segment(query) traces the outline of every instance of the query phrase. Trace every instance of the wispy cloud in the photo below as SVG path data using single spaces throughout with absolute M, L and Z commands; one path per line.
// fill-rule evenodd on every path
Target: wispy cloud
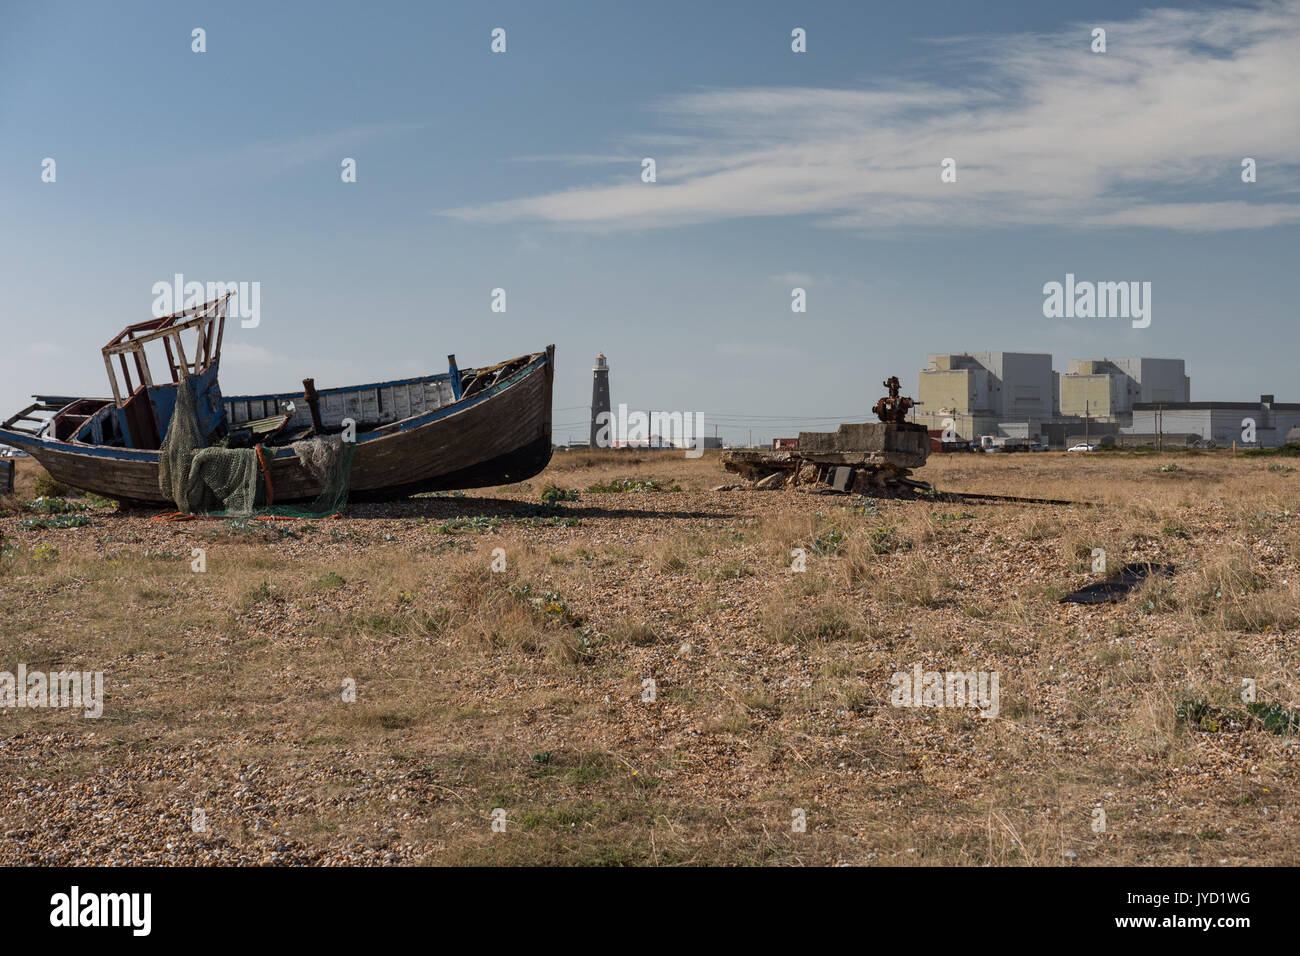
M 1148 11 L 1124 22 L 1076 24 L 1057 33 L 945 38 L 936 42 L 960 79 L 944 84 L 895 83 L 862 90 L 783 88 L 715 90 L 674 97 L 654 106 L 673 133 L 641 140 L 658 165 L 658 183 L 642 184 L 638 168 L 612 179 L 539 195 L 444 210 L 442 214 L 473 223 L 533 222 L 594 231 L 664 227 L 757 216 L 812 215 L 824 225 L 860 229 L 1032 224 L 1206 230 L 1262 227 L 1300 222 L 1300 205 L 1295 202 L 1300 157 L 1300 0 L 1281 0 L 1250 8 Z M 1259 162 L 1259 183 L 1242 184 L 1239 163 L 1247 155 Z M 1108 53 L 1090 52 L 1091 28 L 1107 29 Z M 940 182 L 940 161 L 949 156 L 957 161 L 957 183 Z
M 336 164 L 345 156 L 355 156 L 358 150 L 378 138 L 395 135 L 422 128 L 424 124 L 390 123 L 256 142 L 187 157 L 182 168 L 187 176 L 216 174 L 261 180 L 270 179 L 303 166 L 324 160 L 333 160 Z
M 552 164 L 572 166 L 630 164 L 638 167 L 643 157 L 629 153 L 627 154 L 544 154 L 509 157 L 506 162 L 523 163 Z

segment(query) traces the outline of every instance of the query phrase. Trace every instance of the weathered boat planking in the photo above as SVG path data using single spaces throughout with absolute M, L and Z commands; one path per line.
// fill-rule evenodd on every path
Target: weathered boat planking
M 429 491 L 490 486 L 518 482 L 543 471 L 551 457 L 552 394 L 554 374 L 554 345 L 525 357 L 526 365 L 477 392 L 428 410 L 357 433 L 348 499 L 359 501 L 391 500 Z M 136 505 L 162 507 L 173 504 L 158 490 L 158 451 L 86 444 L 0 428 L 0 442 L 29 452 L 56 479 L 74 487 Z M 291 447 L 267 448 L 268 464 L 276 504 L 312 501 L 320 492 L 320 485 L 302 469 Z M 276 396 L 224 397 L 224 404 L 263 405 Z M 337 393 L 380 393 L 389 383 L 328 390 Z M 284 393 L 301 400 L 302 393 Z M 446 376 L 429 376 L 430 383 Z

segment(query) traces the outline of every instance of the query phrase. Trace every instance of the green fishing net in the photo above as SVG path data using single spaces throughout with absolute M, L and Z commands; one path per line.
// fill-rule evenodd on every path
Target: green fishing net
M 195 510 L 189 499 L 189 477 L 193 456 L 207 444 L 199 428 L 192 388 L 187 375 L 183 371 L 178 385 L 175 409 L 159 450 L 158 482 L 160 491 L 164 497 L 174 502 L 181 511 L 189 513 Z
M 259 513 L 287 517 L 326 517 L 341 512 L 346 506 L 349 492 L 352 464 L 355 451 L 355 442 L 345 442 L 338 436 L 323 436 L 293 443 L 292 447 L 302 468 L 321 483 L 321 491 L 311 505 L 274 505 L 259 509 Z
M 256 449 L 229 449 L 210 447 L 200 449 L 193 454 L 183 503 L 177 502 L 183 512 L 219 513 L 231 516 L 249 516 L 259 503 L 259 495 L 264 501 L 262 474 Z
M 292 446 L 300 466 L 320 484 L 321 491 L 311 505 L 275 505 L 273 484 L 269 496 L 262 461 L 270 462 L 274 449 L 263 447 L 229 449 L 217 446 L 207 447 L 200 432 L 193 394 L 187 375 L 178 384 L 176 408 L 159 451 L 159 490 L 184 513 L 231 517 L 265 516 L 292 517 L 325 517 L 342 511 L 347 502 L 355 444 L 332 435 L 296 442 Z

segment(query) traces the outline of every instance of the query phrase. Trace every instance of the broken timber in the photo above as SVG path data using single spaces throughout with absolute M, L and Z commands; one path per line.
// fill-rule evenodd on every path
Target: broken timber
M 910 497 L 929 486 L 910 479 L 911 470 L 924 464 L 929 452 L 929 436 L 924 426 L 906 422 L 841 424 L 835 433 L 802 432 L 794 449 L 769 452 L 736 451 L 724 457 L 724 468 L 751 481 L 753 489 L 794 488 L 813 493 L 843 492 L 879 497 Z
M 929 432 L 921 425 L 905 421 L 906 412 L 915 405 L 910 398 L 900 397 L 900 382 L 895 375 L 883 383 L 889 393 L 872 408 L 880 422 L 841 424 L 836 432 L 802 432 L 794 449 L 767 452 L 737 451 L 724 457 L 724 468 L 750 480 L 752 488 L 762 490 L 789 487 L 813 493 L 851 493 L 879 497 L 909 497 L 930 489 L 928 484 L 910 479 L 911 469 L 924 465 L 930 450 Z

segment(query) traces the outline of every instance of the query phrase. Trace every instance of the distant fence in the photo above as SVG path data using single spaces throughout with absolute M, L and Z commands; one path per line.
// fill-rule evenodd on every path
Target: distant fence
M 1148 448 L 1161 447 L 1166 449 L 1208 447 L 1213 447 L 1213 442 L 1205 442 L 1198 433 L 1174 433 L 1166 432 L 1161 434 L 1147 433 L 1123 433 L 1115 437 L 1115 444 L 1119 447 L 1144 447 Z

